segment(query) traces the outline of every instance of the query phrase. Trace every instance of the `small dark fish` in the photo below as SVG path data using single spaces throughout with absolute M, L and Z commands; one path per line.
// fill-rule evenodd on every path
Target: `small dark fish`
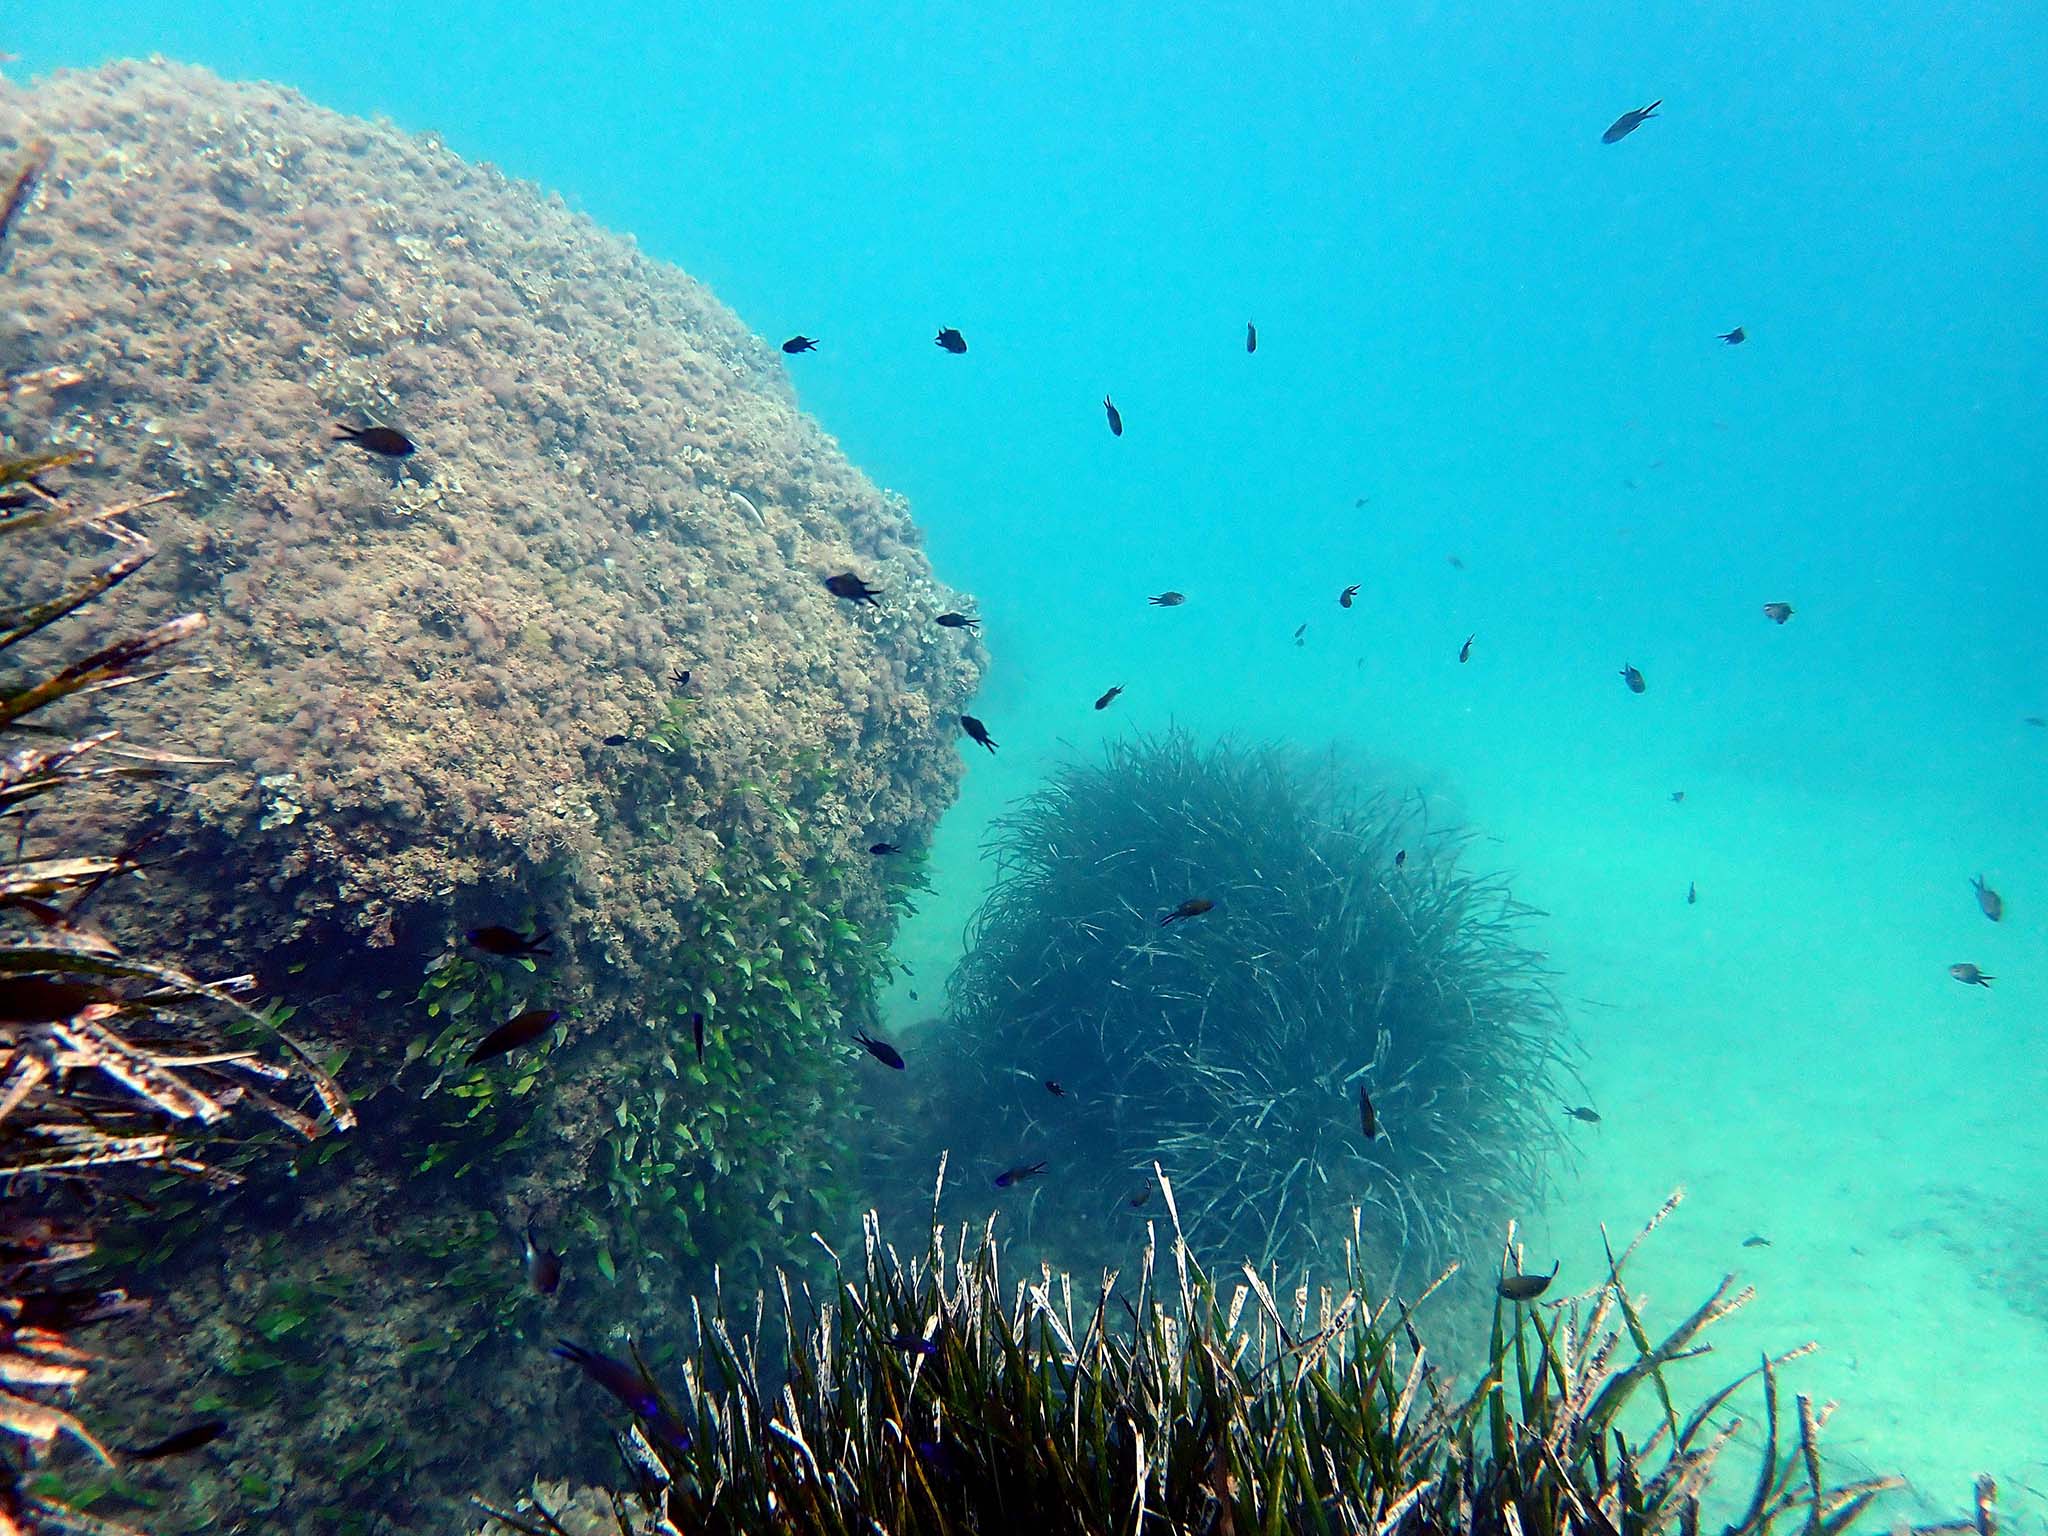
M 826 578 L 824 584 L 828 591 L 839 598 L 854 602 L 866 602 L 879 608 L 879 598 L 882 594 L 881 589 L 870 588 L 856 573 L 844 572 Z
M 1613 144 L 1628 136 L 1656 113 L 1656 108 L 1661 105 L 1661 98 L 1645 107 L 1626 112 L 1613 123 L 1602 135 L 1602 143 Z
M 940 329 L 935 338 L 936 345 L 954 355 L 964 354 L 968 350 L 967 344 L 961 332 L 954 328 L 948 327 Z
M 1632 665 L 1626 665 L 1619 673 L 1631 693 L 1639 695 L 1645 693 L 1646 683 L 1642 673 Z
M 704 1058 L 705 1042 L 705 1017 L 701 1011 L 692 1010 L 689 1016 L 697 1060 L 701 1064 Z
M 689 687 L 692 675 L 690 669 L 678 669 L 671 672 L 670 678 L 671 686 L 679 691 Z
M 1570 1117 L 1585 1123 L 1601 1123 L 1602 1118 L 1599 1113 L 1590 1107 L 1583 1106 L 1566 1108 L 1564 1112 Z
M 889 1347 L 903 1351 L 928 1357 L 935 1356 L 938 1352 L 938 1346 L 935 1340 L 930 1340 L 916 1334 L 899 1333 L 890 1335 L 885 1341 Z
M 337 423 L 334 440 L 350 442 L 375 455 L 396 459 L 406 458 L 416 451 L 415 444 L 402 432 L 390 427 L 373 425 L 357 429 Z
M 1795 612 L 1791 605 L 1781 602 L 1772 602 L 1764 605 L 1762 610 L 1765 616 L 1775 624 L 1784 625 Z
M 1340 607 L 1347 609 L 1352 607 L 1356 596 L 1360 589 L 1360 584 L 1352 584 L 1343 589 L 1339 596 L 1338 601 Z
M 1116 685 L 1105 692 L 1095 701 L 1094 708 L 1098 711 L 1104 710 L 1119 697 L 1124 690 L 1124 685 Z
M 1696 882 L 1689 882 L 1686 900 L 1688 905 L 1696 904 Z
M 523 1012 L 494 1029 L 479 1041 L 466 1060 L 466 1065 L 473 1066 L 481 1062 L 507 1053 L 533 1042 L 560 1018 L 558 1010 L 532 1009 Z
M 1066 1097 L 1066 1089 L 1056 1080 L 1047 1079 L 1044 1084 L 1049 1093 L 1056 1097 Z
M 1123 421 L 1120 413 L 1109 396 L 1105 396 L 1104 403 L 1109 428 L 1113 435 L 1119 437 L 1123 434 Z
M 1497 1284 L 1497 1295 L 1512 1301 L 1527 1301 L 1536 1299 L 1549 1287 L 1558 1272 L 1559 1264 L 1554 1263 L 1553 1269 L 1548 1275 L 1520 1274 L 1501 1277 Z
M 612 748 L 627 744 L 630 738 L 626 735 L 621 733 L 613 733 L 602 738 L 602 744 Z
M 784 353 L 792 355 L 817 350 L 818 339 L 799 334 L 790 338 L 781 344 L 781 349 Z
M 905 1060 L 892 1046 L 885 1042 L 872 1037 L 863 1031 L 857 1030 L 854 1037 L 855 1041 L 866 1049 L 870 1054 L 890 1068 L 897 1070 L 905 1070 Z
M 543 947 L 552 930 L 538 930 L 530 938 L 502 925 L 491 925 L 469 930 L 465 936 L 470 944 L 489 953 L 503 957 L 516 957 L 534 955 L 546 956 L 552 953 Z
M 1208 913 L 1216 906 L 1213 900 L 1198 897 L 1185 900 L 1174 909 L 1159 920 L 1159 926 L 1164 927 L 1176 921 L 1195 917 Z
M 1368 1142 L 1376 1141 L 1379 1131 L 1376 1112 L 1371 1102 L 1365 1085 L 1361 1082 L 1359 1089 L 1359 1107 L 1362 1132 Z
M 880 857 L 892 855 L 901 851 L 900 845 L 884 841 L 879 841 L 870 845 L 867 851 L 872 855 Z
M 1458 654 L 1458 660 L 1461 665 L 1468 662 L 1474 640 L 1476 639 L 1476 635 L 1468 635 Z
M 1397 850 L 1394 861 L 1394 866 L 1398 871 L 1404 867 L 1406 858 L 1406 849 Z
M 1046 1167 L 1046 1163 L 1041 1161 L 1033 1164 L 1020 1165 L 1007 1169 L 996 1176 L 993 1181 L 995 1188 L 1007 1188 L 1042 1174 Z
M 910 1442 L 916 1453 L 942 1480 L 956 1483 L 960 1478 L 960 1465 L 958 1459 L 942 1442 L 932 1440 L 921 1439 Z
M 1354 510 L 1363 508 L 1367 503 L 1369 498 L 1362 496 L 1355 498 L 1354 505 Z
M 1148 603 L 1153 606 L 1168 607 L 1175 607 L 1184 604 L 1186 600 L 1185 595 L 1177 591 L 1169 590 L 1156 595 L 1148 599 Z
M 1670 799 L 1673 804 L 1681 804 L 1685 801 L 1686 792 L 1682 790 L 1671 791 Z
M 938 615 L 935 622 L 942 627 L 970 630 L 977 630 L 979 626 L 979 619 L 956 612 L 948 612 Z
M 1987 887 L 1981 874 L 1972 878 L 1972 884 L 1976 894 L 1978 903 L 1985 916 L 1993 922 L 2002 920 L 2003 910 L 2002 899 L 1997 892 Z
M 992 754 L 997 750 L 998 744 L 993 741 L 982 721 L 972 716 L 963 714 L 959 718 L 963 729 L 970 739 L 983 746 Z
M 1132 1209 L 1140 1209 L 1146 1206 L 1153 1191 L 1154 1186 L 1148 1183 L 1141 1186 L 1131 1195 L 1127 1199 L 1127 1205 Z
M 1746 339 L 1746 333 L 1743 327 L 1739 326 L 1727 333 L 1721 333 L 1717 338 L 1729 345 L 1741 345 Z
M 527 1281 L 538 1294 L 550 1296 L 556 1293 L 561 1277 L 561 1258 L 552 1248 L 537 1240 L 532 1223 L 524 1228 L 522 1261 Z
M 1747 1248 L 1759 1248 L 1772 1246 L 1771 1240 L 1761 1235 L 1752 1235 L 1744 1240 L 1740 1246 Z
M 209 1419 L 190 1424 L 151 1444 L 126 1452 L 130 1459 L 146 1461 L 162 1459 L 189 1453 L 210 1444 L 228 1431 L 230 1423 L 222 1419 Z
M 1455 569 L 1461 570 L 1465 570 L 1465 564 L 1459 556 L 1455 554 L 1451 554 L 1446 557 L 1447 563 Z
M 1293 633 L 1294 644 L 1302 647 L 1305 643 L 1305 633 L 1308 627 L 1307 622 L 1302 622 Z
M 658 1392 L 641 1369 L 564 1339 L 549 1351 L 552 1355 L 577 1365 L 585 1374 L 653 1428 L 661 1439 L 678 1450 L 689 1450 L 691 1440 L 687 1430 L 673 1419 L 661 1403 Z
M 1949 966 L 1949 972 L 1954 979 L 1964 984 L 1989 988 L 1995 977 L 1984 973 L 1975 965 L 1970 963 L 1958 963 Z
M 1256 352 L 1257 344 L 1257 334 L 1255 325 L 1249 321 L 1246 326 L 1246 350 L 1248 354 Z
M 2048 719 L 2040 716 L 2028 716 L 2023 718 L 2023 724 L 2039 728 L 2048 728 Z

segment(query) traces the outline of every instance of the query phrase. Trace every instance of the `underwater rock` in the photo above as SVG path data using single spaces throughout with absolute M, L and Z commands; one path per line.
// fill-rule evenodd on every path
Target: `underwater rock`
M 839 786 L 824 821 L 930 827 L 962 772 L 946 721 L 975 687 L 982 653 L 974 645 L 936 648 L 909 622 L 851 626 L 818 579 L 850 564 L 885 574 L 897 610 L 969 607 L 935 582 L 904 502 L 877 491 L 797 407 L 778 355 L 693 280 L 539 192 L 420 137 L 316 108 L 294 92 L 155 61 L 0 85 L 0 148 L 47 138 L 55 149 L 35 213 L 15 228 L 0 360 L 6 374 L 70 368 L 84 377 L 60 393 L 59 431 L 126 486 L 182 493 L 149 521 L 166 557 L 144 578 L 155 608 L 202 606 L 213 620 L 207 670 L 155 690 L 148 705 L 161 734 L 246 767 L 176 802 L 169 848 L 210 857 L 177 861 L 157 885 L 164 927 L 185 942 L 247 957 L 295 941 L 388 943 L 483 888 L 518 891 L 627 972 L 678 939 L 676 914 L 718 859 L 716 840 L 692 832 L 731 780 L 802 750 L 824 755 Z M 658 763 L 594 759 L 598 737 L 666 718 L 673 668 L 696 672 L 686 750 Z M 335 422 L 400 425 L 419 452 L 390 462 L 332 442 Z M 650 776 L 680 835 L 656 844 L 618 802 L 648 795 Z M 250 788 L 256 775 L 297 775 L 295 816 Z

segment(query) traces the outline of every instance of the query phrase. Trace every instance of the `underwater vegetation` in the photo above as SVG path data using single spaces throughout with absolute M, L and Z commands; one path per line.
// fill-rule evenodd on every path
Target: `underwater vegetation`
M 1428 827 L 1413 803 L 1361 790 L 1341 762 L 1272 745 L 1200 744 L 1178 731 L 1116 740 L 1094 761 L 1067 764 L 993 827 L 990 852 L 998 871 L 949 990 L 949 1024 L 932 1047 L 963 1058 L 927 1071 L 946 1088 L 936 1109 L 945 1143 L 994 1170 L 1026 1156 L 1049 1158 L 1033 1224 L 1086 1224 L 1127 1206 L 1155 1160 L 1174 1178 L 1189 1239 L 1202 1255 L 1296 1258 L 1333 1217 L 1357 1204 L 1379 1252 L 1433 1271 L 1487 1241 L 1537 1188 L 1544 1158 L 1561 1146 L 1556 1105 L 1572 1052 L 1539 955 L 1520 938 L 1527 915 L 1501 882 L 1464 869 L 1459 831 Z
M 326 1069 L 268 1013 L 244 1001 L 251 977 L 205 978 L 114 942 L 96 920 L 132 886 L 143 861 L 137 843 L 105 847 L 82 824 L 77 805 L 88 792 L 146 787 L 195 765 L 195 760 L 129 741 L 104 721 L 103 695 L 158 678 L 169 654 L 204 628 L 196 613 L 109 636 L 81 623 L 123 609 L 127 583 L 157 555 L 135 522 L 159 497 L 105 503 L 62 483 L 76 452 L 0 453 L 0 548 L 15 571 L 25 543 L 41 544 L 42 591 L 12 586 L 0 617 L 0 1190 L 0 1532 L 120 1531 L 73 1508 L 66 1483 L 38 1470 L 66 1439 L 111 1471 L 122 1459 L 67 1406 L 97 1358 L 76 1339 L 81 1329 L 143 1313 L 148 1305 L 90 1269 L 101 1232 L 122 1202 L 150 1205 L 141 1191 L 167 1185 L 218 1199 L 244 1179 L 220 1153 L 264 1129 L 311 1141 L 355 1127 L 357 1117 Z M 192 1428 L 137 1451 L 137 1460 L 177 1454 L 204 1432 Z M 67 569 L 60 552 L 84 544 L 101 551 L 82 574 Z M 11 407 L 40 393 L 19 377 L 0 381 Z
M 1623 1278 L 1641 1235 L 1575 1295 L 1534 1305 L 1494 1299 L 1483 1366 L 1469 1382 L 1453 1381 L 1423 1340 L 1433 1283 L 1410 1302 L 1377 1291 L 1368 1276 L 1370 1245 L 1353 1226 L 1331 1282 L 1292 1285 L 1251 1265 L 1206 1268 L 1192 1254 L 1172 1181 L 1155 1174 L 1170 1238 L 1149 1228 L 1131 1278 L 1112 1268 L 1094 1285 L 1047 1269 L 1015 1279 L 1001 1272 L 995 1218 L 949 1235 L 934 1216 L 928 1248 L 903 1258 L 869 1217 L 861 1255 L 822 1293 L 785 1278 L 778 1295 L 735 1307 L 721 1294 L 693 1311 L 695 1343 L 675 1369 L 631 1383 L 646 1405 L 625 1434 L 632 1486 L 612 1499 L 491 1505 L 490 1534 L 660 1531 L 793 1533 L 1003 1531 L 1315 1532 L 1359 1536 L 1694 1536 L 1709 1505 L 1727 1536 L 1839 1536 L 1897 1479 L 1833 1482 L 1824 1474 L 1819 1435 L 1831 1411 L 1800 1394 L 1784 1402 L 1779 1373 L 1811 1345 L 1777 1355 L 1702 1394 L 1681 1364 L 1709 1351 L 1706 1334 L 1753 1295 L 1727 1279 L 1678 1323 L 1654 1335 Z M 1744 1423 L 1755 1468 L 1727 1465 Z M 1501 1272 L 1520 1267 L 1511 1229 Z

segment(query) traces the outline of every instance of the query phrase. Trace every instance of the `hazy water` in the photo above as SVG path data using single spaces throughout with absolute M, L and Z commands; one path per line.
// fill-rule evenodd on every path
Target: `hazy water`
M 2048 779 L 2048 695 L 2043 383 L 2048 383 L 2048 160 L 2042 127 L 2048 12 L 2038 5 L 1680 8 L 1209 6 L 1200 17 L 1057 4 L 1001 24 L 930 6 L 629 7 L 571 21 L 555 6 L 329 5 L 299 24 L 277 7 L 101 4 L 9 17 L 21 72 L 153 51 L 296 86 L 327 106 L 388 116 L 547 185 L 706 281 L 764 335 L 824 338 L 792 366 L 803 401 L 878 481 L 910 494 L 942 574 L 978 594 L 996 664 L 978 708 L 1005 750 L 981 761 L 940 837 L 940 896 L 904 939 L 928 1006 L 977 889 L 978 826 L 1062 750 L 1135 725 L 1344 740 L 1398 764 L 1502 841 L 1479 845 L 1544 906 L 1606 1119 L 1546 1221 L 1569 1265 L 1683 1181 L 1694 1195 L 1654 1262 L 1660 1301 L 1677 1306 L 1736 1264 L 1765 1291 L 1744 1341 L 1828 1343 L 1811 1379 L 1845 1401 L 1838 1437 L 1957 1508 L 1973 1470 L 2048 1487 L 2048 1301 L 2035 1292 L 2048 1239 L 2043 1012 L 2048 900 L 2040 809 Z M 1663 114 L 1618 146 L 1598 142 L 1609 120 L 1660 96 Z M 1981 868 L 2009 903 L 1997 929 L 1978 915 L 1965 881 Z M 1964 958 L 2001 978 L 1988 994 L 1946 976 Z M 965 359 L 930 345 L 942 323 L 967 333 Z M 1192 600 L 1163 614 L 1142 599 L 1172 585 Z M 1112 440 L 1098 402 L 1110 392 L 1129 428 Z M 1783 630 L 1758 613 L 1772 599 L 1799 609 Z M 1628 661 L 1650 679 L 1639 699 L 1614 674 Z M 1129 690 L 1106 716 L 1087 705 L 1115 682 Z

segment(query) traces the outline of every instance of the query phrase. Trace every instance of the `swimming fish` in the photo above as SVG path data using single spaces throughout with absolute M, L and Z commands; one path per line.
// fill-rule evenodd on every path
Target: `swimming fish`
M 207 1419 L 188 1425 L 151 1444 L 127 1452 L 130 1459 L 148 1461 L 186 1454 L 201 1448 L 219 1438 L 229 1430 L 229 1422 L 223 1419 Z
M 1190 898 L 1183 901 L 1174 909 L 1159 920 L 1159 926 L 1163 927 L 1178 921 L 1202 915 L 1212 910 L 1216 904 L 1211 900 L 1203 898 Z
M 1539 1297 L 1550 1285 L 1558 1272 L 1560 1260 L 1548 1275 L 1530 1274 L 1520 1274 L 1501 1277 L 1497 1284 L 1497 1295 L 1512 1301 L 1528 1301 Z
M 897 1070 L 905 1070 L 905 1062 L 902 1056 L 888 1043 L 872 1037 L 864 1031 L 856 1030 L 854 1040 L 866 1049 L 870 1054 L 890 1068 Z
M 391 427 L 374 425 L 358 428 L 337 424 L 333 441 L 348 441 L 378 456 L 402 460 L 416 452 L 415 444 L 402 432 Z
M 697 1060 L 701 1064 L 704 1058 L 705 1036 L 705 1019 L 702 1011 L 692 1010 L 689 1016 Z
M 630 738 L 622 733 L 612 733 L 602 738 L 602 744 L 612 748 L 627 744 Z
M 1105 692 L 1095 701 L 1094 708 L 1098 711 L 1106 709 L 1124 690 L 1124 685 L 1116 685 Z
M 561 1277 L 561 1260 L 559 1254 L 536 1238 L 533 1224 L 529 1220 L 523 1232 L 522 1262 L 527 1281 L 538 1294 L 551 1296 L 557 1291 Z
M 1123 434 L 1123 421 L 1120 413 L 1109 396 L 1105 396 L 1104 403 L 1109 428 L 1113 435 L 1119 437 Z
M 1656 113 L 1656 108 L 1661 105 L 1661 98 L 1645 107 L 1625 112 L 1602 134 L 1602 142 L 1606 144 L 1616 143 L 1633 132 Z
M 1446 557 L 1447 563 L 1455 569 L 1461 570 L 1465 570 L 1465 564 L 1459 556 L 1455 554 L 1451 554 Z
M 1570 1117 L 1585 1123 L 1601 1123 L 1602 1118 L 1596 1110 L 1586 1106 L 1566 1108 L 1564 1112 Z
M 1763 614 L 1775 624 L 1784 625 L 1795 612 L 1791 605 L 1781 602 L 1773 602 L 1763 605 Z
M 1056 1097 L 1066 1097 L 1066 1089 L 1056 1080 L 1048 1079 L 1043 1083 L 1048 1092 Z
M 519 1014 L 491 1031 L 479 1041 L 467 1058 L 465 1065 L 472 1066 L 532 1043 L 561 1017 L 558 1011 L 546 1009 L 530 1009 Z
M 900 845 L 884 841 L 879 841 L 870 845 L 867 851 L 873 856 L 886 856 L 901 852 Z
M 1127 1198 L 1127 1205 L 1133 1209 L 1141 1209 L 1147 1204 L 1153 1191 L 1153 1185 L 1149 1183 L 1141 1186 Z
M 1305 643 L 1305 633 L 1308 626 L 1307 622 L 1302 622 L 1293 633 L 1293 638 L 1296 645 L 1302 647 Z
M 1406 853 L 1405 849 L 1397 850 L 1394 861 L 1394 866 L 1397 871 L 1401 869 L 1405 866 Z
M 548 956 L 552 952 L 542 947 L 551 935 L 551 930 L 538 930 L 530 938 L 502 925 L 491 925 L 469 930 L 465 936 L 470 944 L 489 953 L 503 957 L 516 957 L 534 955 Z
M 1670 799 L 1673 804 L 1683 804 L 1686 793 L 1684 790 L 1676 790 L 1671 792 Z
M 1620 674 L 1631 692 L 1639 695 L 1645 693 L 1646 683 L 1642 673 L 1632 665 L 1625 665 Z
M 1988 919 L 1996 923 L 2002 919 L 2003 911 L 2002 899 L 1997 892 L 1987 887 L 1981 874 L 1973 877 L 1972 883 L 1980 908 Z
M 1686 900 L 1688 905 L 1696 904 L 1696 883 L 1689 882 Z
M 1348 609 L 1352 607 L 1355 598 L 1360 588 L 1360 584 L 1352 584 L 1343 589 L 1340 593 L 1338 601 L 1340 607 Z
M 1255 325 L 1247 321 L 1246 330 L 1246 350 L 1248 354 L 1256 352 L 1257 342 L 1257 334 Z
M 824 584 L 828 591 L 842 599 L 855 602 L 866 602 L 879 608 L 879 598 L 882 594 L 881 589 L 870 588 L 857 574 L 850 572 L 843 572 L 824 579 Z
M 1460 664 L 1468 663 L 1472 645 L 1476 635 L 1468 635 L 1458 654 L 1458 660 Z
M 993 1183 L 996 1188 L 1007 1188 L 1042 1174 L 1046 1167 L 1046 1163 L 1041 1161 L 1034 1164 L 1020 1165 L 1010 1168 L 995 1176 Z
M 2028 716 L 2023 718 L 2023 724 L 2039 728 L 2048 728 L 2048 719 L 2040 716 Z
M 936 345 L 954 355 L 964 354 L 968 349 L 964 338 L 960 331 L 954 328 L 947 327 L 940 329 L 935 338 Z
M 659 1393 L 641 1369 L 564 1339 L 549 1351 L 552 1355 L 576 1365 L 591 1379 L 647 1423 L 666 1443 L 679 1450 L 688 1450 L 692 1442 L 687 1430 L 671 1416 L 661 1402 Z
M 1717 338 L 1729 345 L 1741 345 L 1746 339 L 1746 333 L 1743 327 L 1739 326 L 1727 333 L 1721 333 Z
M 1378 1126 L 1376 1112 L 1370 1100 L 1365 1084 L 1361 1082 L 1359 1089 L 1359 1105 L 1362 1133 L 1369 1143 L 1377 1140 Z
M 817 350 L 818 339 L 799 334 L 790 338 L 781 344 L 781 350 L 786 354 L 797 354 Z
M 959 718 L 963 729 L 970 739 L 983 746 L 992 754 L 996 752 L 998 744 L 993 741 L 982 721 L 970 715 L 962 714 Z
M 1153 606 L 1168 607 L 1180 606 L 1185 603 L 1186 599 L 1185 595 L 1177 591 L 1169 590 L 1148 598 L 1148 603 Z
M 889 1347 L 911 1353 L 929 1357 L 937 1355 L 938 1347 L 936 1342 L 925 1338 L 917 1334 L 900 1333 L 889 1335 L 885 1341 Z
M 1756 1248 L 1772 1246 L 1771 1240 L 1761 1235 L 1752 1235 L 1744 1240 L 1741 1245 L 1745 1248 Z
M 979 626 L 979 619 L 955 612 L 949 612 L 938 615 L 935 622 L 942 627 L 970 630 L 977 630 Z
M 674 669 L 670 675 L 670 685 L 679 691 L 688 687 L 692 675 L 690 669 Z
M 1995 977 L 1984 973 L 1975 965 L 1970 963 L 1957 963 L 1949 966 L 1949 972 L 1954 979 L 1964 984 L 1989 988 Z

